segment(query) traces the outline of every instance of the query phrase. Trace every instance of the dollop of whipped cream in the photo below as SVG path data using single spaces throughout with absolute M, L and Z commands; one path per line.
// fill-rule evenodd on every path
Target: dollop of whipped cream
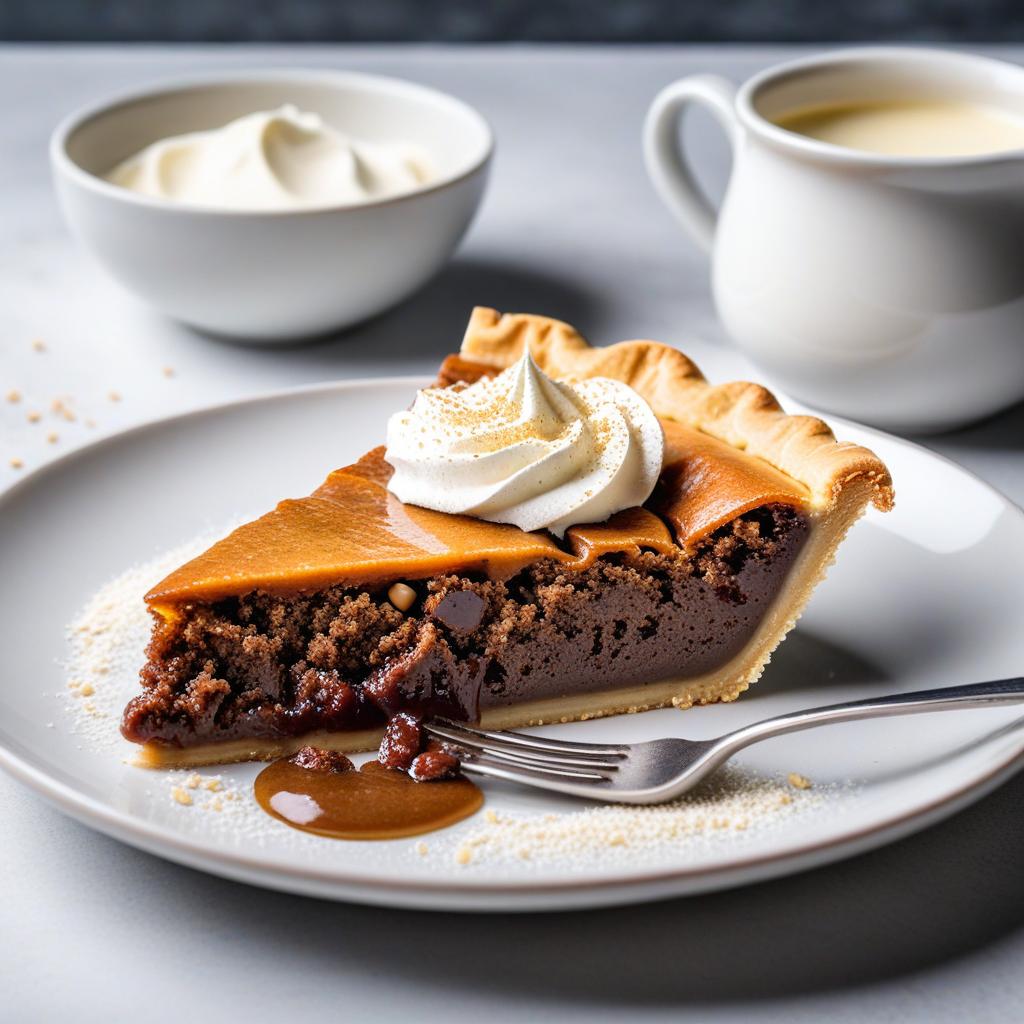
M 257 210 L 284 210 L 321 205 L 366 202 L 408 192 L 437 177 L 426 153 L 409 143 L 373 143 L 354 139 L 325 124 L 321 117 L 286 104 L 276 110 L 250 113 L 219 128 L 166 138 L 152 144 L 106 173 L 105 180 L 144 195 L 223 209 Z
M 560 538 L 570 525 L 602 522 L 620 510 L 642 504 L 651 494 L 662 468 L 664 437 L 660 423 L 648 403 L 625 383 L 601 377 L 571 383 L 552 379 L 542 372 L 527 350 L 517 363 L 493 378 L 462 387 L 421 389 L 411 409 L 389 418 L 385 459 L 395 468 L 388 487 L 403 502 L 515 525 L 527 532 L 544 528 Z

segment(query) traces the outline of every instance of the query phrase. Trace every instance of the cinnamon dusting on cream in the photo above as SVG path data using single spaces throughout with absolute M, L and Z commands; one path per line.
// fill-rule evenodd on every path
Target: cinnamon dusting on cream
M 499 375 L 470 384 L 420 391 L 411 410 L 394 415 L 389 422 L 386 460 L 396 469 L 387 487 L 404 502 L 445 512 L 516 525 L 524 531 L 547 529 L 560 538 L 571 525 L 603 522 L 618 511 L 641 505 L 650 494 L 662 469 L 664 433 L 650 405 L 625 383 L 600 377 L 574 382 L 553 380 L 544 374 L 526 350 L 519 361 Z

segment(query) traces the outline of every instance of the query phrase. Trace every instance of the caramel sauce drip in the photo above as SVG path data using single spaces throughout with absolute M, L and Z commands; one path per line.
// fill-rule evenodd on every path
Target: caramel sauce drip
M 284 500 L 273 511 L 239 528 L 192 561 L 174 571 L 148 593 L 145 600 L 169 619 L 177 606 L 192 601 L 213 601 L 259 589 L 280 594 L 317 591 L 336 584 L 370 589 L 399 580 L 418 580 L 444 573 L 484 573 L 494 579 L 507 579 L 534 562 L 548 559 L 565 564 L 567 569 L 584 569 L 601 555 L 621 551 L 686 549 L 739 515 L 771 502 L 806 507 L 809 495 L 801 485 L 765 462 L 690 427 L 662 419 L 666 440 L 664 471 L 647 507 L 623 510 L 602 524 L 585 524 L 569 528 L 564 549 L 545 531 L 526 533 L 516 527 L 404 504 L 386 489 L 392 471 L 379 447 L 352 465 L 332 472 L 322 486 L 306 498 Z M 473 365 L 462 360 L 458 367 L 471 379 Z M 489 368 L 475 368 L 477 378 Z
M 340 772 L 313 770 L 300 767 L 287 758 L 268 765 L 255 779 L 254 792 L 257 802 L 268 814 L 296 829 L 327 837 L 352 840 L 384 840 L 413 836 L 445 828 L 475 813 L 483 805 L 483 794 L 477 786 L 465 779 L 416 783 L 404 773 L 382 767 L 375 761 L 369 761 L 359 769 Z

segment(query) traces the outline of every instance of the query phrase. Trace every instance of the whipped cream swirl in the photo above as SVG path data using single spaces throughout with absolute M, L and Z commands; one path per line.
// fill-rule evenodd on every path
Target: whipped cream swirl
M 468 386 L 420 390 L 411 409 L 393 415 L 388 423 L 386 460 L 395 468 L 388 487 L 401 501 L 445 512 L 466 514 L 491 521 L 514 524 L 527 532 L 544 528 L 560 538 L 570 525 L 602 522 L 620 510 L 643 504 L 653 489 L 662 468 L 664 435 L 653 410 L 637 392 L 622 382 L 600 377 L 571 383 L 549 379 L 527 351 L 516 364 L 495 377 Z
M 375 143 L 355 139 L 334 129 L 316 114 L 285 105 L 275 110 L 256 112 L 237 119 L 219 128 L 166 138 L 152 144 L 115 167 L 105 177 L 110 182 L 143 195 L 217 208 L 255 211 L 299 209 L 319 205 L 352 204 L 382 199 L 415 189 L 435 177 L 428 156 L 416 146 L 403 142 Z

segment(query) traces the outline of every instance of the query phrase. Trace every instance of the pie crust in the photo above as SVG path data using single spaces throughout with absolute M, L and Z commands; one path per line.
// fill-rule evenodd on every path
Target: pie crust
M 443 385 L 496 372 L 515 363 L 527 345 L 539 366 L 550 376 L 567 379 L 604 376 L 624 381 L 641 394 L 662 420 L 675 422 L 769 464 L 791 481 L 808 518 L 808 534 L 773 601 L 742 650 L 719 667 L 700 675 L 565 697 L 556 697 L 484 709 L 479 723 L 486 728 L 506 728 L 580 720 L 673 705 L 680 708 L 734 699 L 760 677 L 772 653 L 799 618 L 815 586 L 824 576 L 848 530 L 870 505 L 883 512 L 893 507 L 893 490 L 889 473 L 880 460 L 865 448 L 838 441 L 820 418 L 786 415 L 768 390 L 752 383 L 709 384 L 692 362 L 676 349 L 651 341 L 628 341 L 605 348 L 593 348 L 568 324 L 536 315 L 502 314 L 479 307 L 473 313 L 459 354 L 446 360 L 439 380 Z M 140 749 L 139 763 L 152 767 L 177 767 L 284 756 L 307 744 L 347 752 L 373 749 L 381 737 L 378 728 L 332 732 L 323 731 L 271 740 L 240 739 L 181 748 L 150 741 Z M 176 587 L 157 586 L 148 598 L 163 615 L 174 614 L 168 596 L 184 600 L 180 570 Z

